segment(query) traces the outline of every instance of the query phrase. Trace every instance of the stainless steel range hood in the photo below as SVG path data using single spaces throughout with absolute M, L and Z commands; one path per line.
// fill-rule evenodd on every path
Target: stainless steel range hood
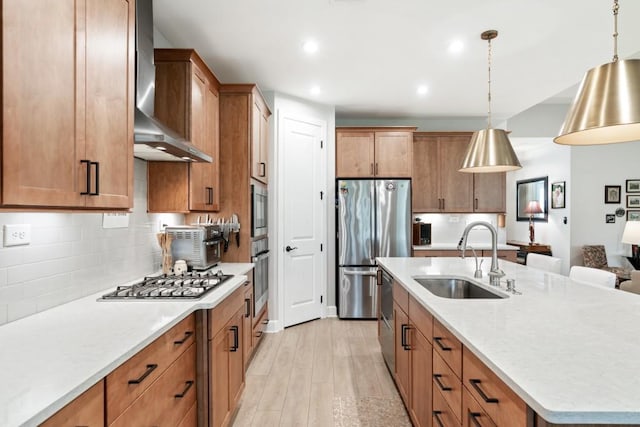
M 136 105 L 134 123 L 134 156 L 141 159 L 157 161 L 179 161 L 212 162 L 211 156 L 199 150 L 174 131 L 154 117 L 155 68 L 154 61 L 153 26 L 153 11 L 152 0 L 136 0 Z

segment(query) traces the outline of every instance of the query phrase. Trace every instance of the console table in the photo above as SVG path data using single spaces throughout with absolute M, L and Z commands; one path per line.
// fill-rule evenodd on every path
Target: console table
M 535 243 L 531 244 L 526 242 L 511 241 L 507 241 L 507 244 L 510 245 L 519 247 L 517 254 L 517 262 L 521 264 L 526 264 L 526 260 L 527 254 L 532 252 L 551 256 L 552 254 L 550 245 Z

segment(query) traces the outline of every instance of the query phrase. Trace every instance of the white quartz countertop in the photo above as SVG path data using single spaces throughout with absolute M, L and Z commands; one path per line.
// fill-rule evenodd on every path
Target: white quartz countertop
M 220 263 L 214 270 L 222 269 L 225 274 L 231 274 L 235 276 L 199 300 L 182 301 L 178 300 L 96 301 L 110 289 L 95 294 L 7 324 L 0 326 L 0 426 L 6 427 L 38 425 L 176 324 L 196 310 L 213 308 L 245 282 L 247 273 L 254 267 L 251 263 Z
M 457 243 L 434 243 L 430 245 L 413 245 L 413 250 L 457 250 Z M 476 250 L 491 250 L 492 248 L 491 243 L 469 243 L 467 247 L 469 255 L 471 252 L 470 247 L 472 247 Z M 497 247 L 499 251 L 500 250 L 518 250 L 518 247 L 506 244 L 498 243 Z
M 448 275 L 473 278 L 474 258 L 378 258 L 378 263 L 395 277 L 426 308 L 523 399 L 534 410 L 551 423 L 640 424 L 640 336 L 640 295 L 575 282 L 564 276 L 549 273 L 510 262 L 499 261 L 508 279 L 516 279 L 516 288 L 523 294 L 514 295 L 501 292 L 509 298 L 485 300 L 456 300 L 437 297 L 421 286 L 412 277 L 430 275 Z M 486 258 L 483 279 L 475 279 L 489 289 L 487 272 L 489 263 Z

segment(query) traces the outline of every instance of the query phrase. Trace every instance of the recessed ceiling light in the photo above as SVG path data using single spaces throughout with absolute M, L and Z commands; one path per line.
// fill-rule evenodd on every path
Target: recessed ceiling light
M 462 52 L 464 49 L 464 43 L 460 40 L 455 40 L 450 43 L 449 48 L 449 52 L 453 54 L 457 54 Z
M 306 53 L 311 54 L 315 53 L 318 49 L 318 45 L 316 41 L 312 40 L 307 40 L 303 45 L 303 49 Z
M 428 92 L 428 86 L 424 85 L 419 85 L 417 89 L 417 94 L 423 96 L 427 94 Z
M 310 89 L 310 93 L 313 95 L 319 95 L 321 91 L 319 86 L 314 86 Z

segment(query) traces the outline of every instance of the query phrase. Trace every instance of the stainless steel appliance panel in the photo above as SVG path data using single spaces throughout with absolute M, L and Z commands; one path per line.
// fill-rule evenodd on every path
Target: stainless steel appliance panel
M 384 270 L 382 270 L 382 282 L 380 288 L 381 307 L 380 318 L 380 334 L 381 350 L 385 361 L 392 374 L 394 371 L 395 360 L 394 347 L 394 329 L 393 306 L 393 296 L 392 292 L 393 280 L 391 276 Z
M 411 189 L 410 180 L 375 180 L 376 206 L 376 226 L 375 257 L 411 257 Z
M 253 272 L 254 276 L 253 284 L 254 288 L 254 316 L 257 317 L 268 300 L 268 260 L 269 256 L 268 243 L 268 239 L 263 239 L 252 242 L 252 258 L 251 260 L 254 264 L 254 268 Z
M 338 180 L 338 265 L 375 265 L 374 241 L 374 221 L 375 217 L 374 180 Z
M 339 318 L 369 318 L 373 319 L 377 318 L 378 295 L 377 286 L 377 269 L 374 267 L 341 267 L 339 270 Z
M 251 226 L 251 237 L 256 238 L 266 236 L 268 233 L 268 218 L 267 214 L 268 208 L 268 195 L 266 186 L 259 184 L 251 184 L 251 203 L 252 207 Z

